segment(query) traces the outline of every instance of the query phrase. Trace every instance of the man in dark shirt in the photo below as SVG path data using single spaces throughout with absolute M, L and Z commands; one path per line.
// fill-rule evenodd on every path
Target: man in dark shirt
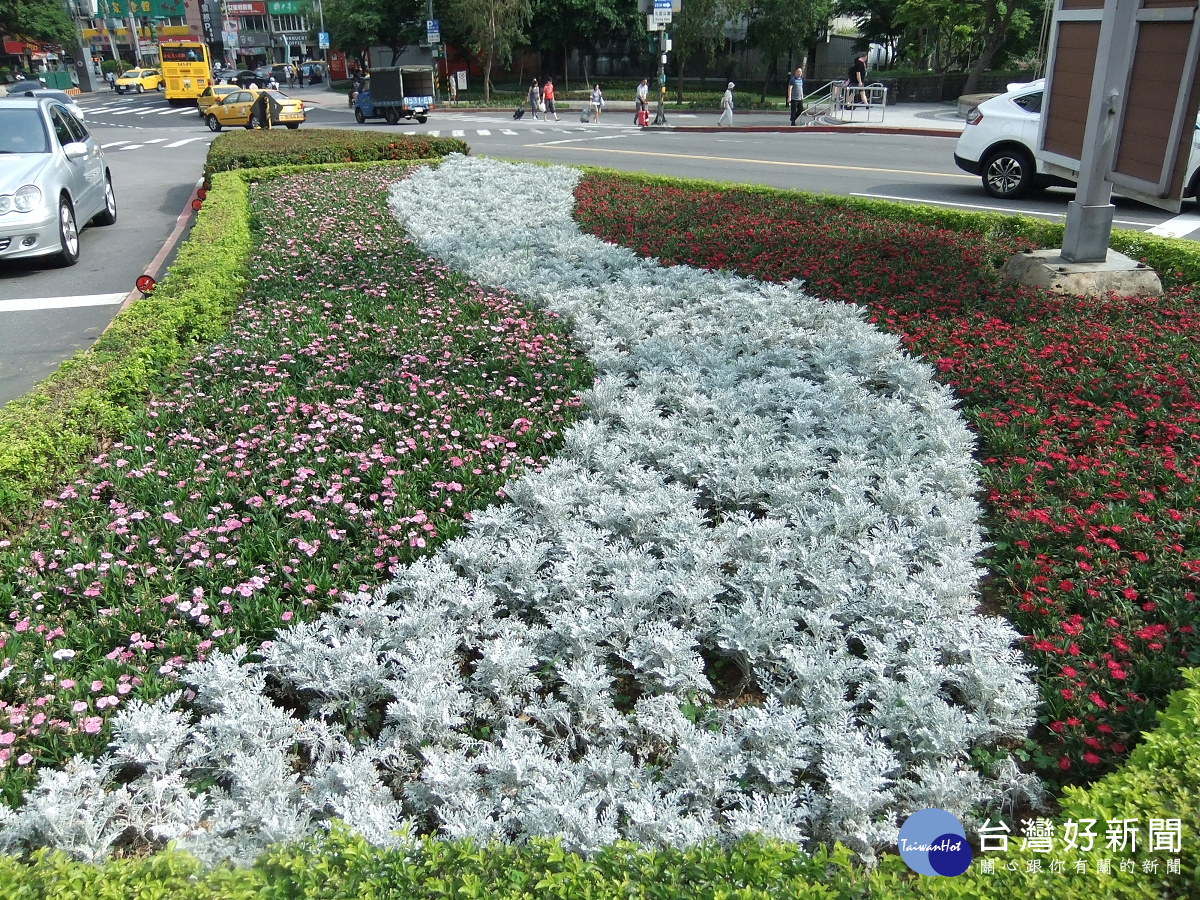
M 858 54 L 848 73 L 848 79 L 850 86 L 849 99 L 853 102 L 856 93 L 854 87 L 865 87 L 867 71 L 866 60 L 867 54 L 863 52 Z M 858 90 L 857 95 L 861 104 L 868 105 L 867 94 L 862 90 Z

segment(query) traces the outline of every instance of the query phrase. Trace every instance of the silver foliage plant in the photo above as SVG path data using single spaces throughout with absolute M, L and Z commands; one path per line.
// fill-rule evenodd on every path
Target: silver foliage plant
M 402 845 L 418 832 L 501 840 L 560 835 L 567 847 L 587 853 L 622 837 L 650 844 L 683 844 L 756 832 L 799 842 L 842 840 L 869 861 L 910 811 L 936 805 L 970 822 L 982 805 L 1035 796 L 1039 787 L 1011 765 L 981 773 L 969 765 L 970 749 L 1022 736 L 1032 723 L 1036 695 L 1007 622 L 975 614 L 980 537 L 972 440 L 947 389 L 851 306 L 814 300 L 797 283 L 770 285 L 722 273 L 660 265 L 581 233 L 570 216 L 577 171 L 453 157 L 394 186 L 390 208 L 422 249 L 483 283 L 508 289 L 567 318 L 598 370 L 585 418 L 567 432 L 562 452 L 544 469 L 509 482 L 506 503 L 475 513 L 469 532 L 370 595 L 352 595 L 316 622 L 281 631 L 253 663 L 240 650 L 187 668 L 196 701 L 183 713 L 175 696 L 117 714 L 112 757 L 45 775 L 22 809 L 0 821 L 0 840 L 10 845 L 50 844 L 97 857 L 128 829 L 147 840 L 172 839 L 206 859 L 249 859 L 268 842 L 300 835 L 335 815 L 381 845 Z M 117 788 L 113 772 L 123 765 L 141 774 Z

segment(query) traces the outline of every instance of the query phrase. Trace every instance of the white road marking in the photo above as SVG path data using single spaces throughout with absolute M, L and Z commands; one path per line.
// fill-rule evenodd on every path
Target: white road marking
M 134 109 L 123 109 L 112 112 L 112 115 L 125 115 L 133 113 L 137 110 Z
M 177 114 L 181 112 L 191 112 L 190 109 L 181 110 L 175 109 L 170 109 L 158 112 L 159 115 L 166 115 Z
M 108 149 L 108 148 L 130 143 L 130 141 L 124 140 L 117 141 L 106 143 L 101 145 L 101 149 Z
M 154 139 L 150 139 L 143 142 L 146 144 L 156 144 L 163 143 L 169 139 L 166 138 L 158 138 Z
M 1060 219 L 1066 219 L 1065 213 L 1057 213 L 1043 212 L 1027 209 L 987 206 L 934 200 L 922 198 L 912 198 L 899 196 L 852 192 L 848 195 L 876 199 L 883 199 L 922 204 L 957 207 L 986 212 L 1005 212 L 1023 215 L 1030 215 Z M 1142 227 L 1148 223 L 1128 220 L 1119 220 L 1113 219 L 1114 223 L 1118 224 Z
M 175 148 L 181 146 L 182 146 L 194 141 L 204 140 L 207 138 L 199 137 L 193 137 L 191 138 L 184 139 L 165 145 L 165 149 Z
M 481 137 L 490 137 L 492 133 L 485 128 L 476 128 L 475 133 Z
M 501 129 L 501 133 L 505 135 L 514 136 L 518 135 L 518 132 L 510 129 Z
M 8 300 L 0 300 L 0 312 L 32 311 L 37 310 L 109 305 L 113 305 L 123 302 L 128 292 L 116 293 L 45 298 L 27 298 Z
M 156 108 L 151 108 L 136 112 L 137 117 L 144 116 L 152 114 L 159 112 Z
M 140 149 L 144 147 L 144 144 L 133 144 L 119 148 L 120 150 L 125 151 Z
M 434 137 L 440 137 L 440 130 L 432 130 L 427 132 L 427 136 Z
M 1200 214 L 1194 213 L 1185 213 L 1167 220 L 1148 230 L 1148 234 L 1170 237 L 1182 237 L 1200 228 Z
M 465 131 L 461 130 L 453 130 L 451 133 L 452 137 L 465 137 Z

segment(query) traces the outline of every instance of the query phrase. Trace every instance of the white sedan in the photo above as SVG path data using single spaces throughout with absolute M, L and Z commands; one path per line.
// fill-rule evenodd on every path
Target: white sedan
M 116 223 L 117 205 L 110 172 L 98 142 L 62 102 L 44 97 L 0 99 L 0 260 L 55 255 L 61 265 L 75 265 L 79 256 L 79 230 L 91 221 L 103 226 Z

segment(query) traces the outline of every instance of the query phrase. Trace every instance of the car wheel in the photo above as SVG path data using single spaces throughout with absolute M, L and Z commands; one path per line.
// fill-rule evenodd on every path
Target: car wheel
M 160 92 L 163 92 L 165 87 L 164 83 L 160 81 L 155 89 Z
M 428 116 L 417 116 L 416 119 L 419 124 L 425 124 L 428 120 Z
M 210 113 L 207 117 L 206 121 L 210 130 L 214 132 L 220 132 L 222 128 L 222 125 L 215 115 Z
M 144 88 L 142 84 L 141 85 L 140 83 L 136 85 L 136 91 L 139 95 L 140 94 L 144 92 Z
M 257 129 L 261 128 L 261 120 L 257 114 L 252 114 L 249 119 L 246 126 L 247 129 Z
M 59 213 L 60 252 L 57 258 L 62 266 L 72 266 L 77 263 L 79 256 L 79 240 L 74 211 L 69 199 L 65 195 L 60 198 Z
M 1006 149 L 991 153 L 985 158 L 982 168 L 982 181 L 985 191 L 993 197 L 1000 199 L 1016 199 L 1028 193 L 1033 186 L 1036 175 L 1032 157 L 1023 149 Z
M 389 108 L 385 110 L 384 116 L 388 125 L 396 125 L 399 119 L 399 116 L 397 112 L 394 108 Z
M 286 127 L 290 130 L 296 130 L 300 127 L 299 123 L 288 123 Z
M 96 224 L 105 226 L 114 224 L 117 220 L 117 205 L 115 197 L 115 193 L 111 181 L 111 177 L 106 175 L 105 182 L 105 191 L 104 195 L 105 203 L 104 209 L 100 213 L 95 216 L 93 220 Z
M 365 122 L 365 116 L 361 109 L 356 108 L 354 113 L 355 117 L 357 123 L 362 124 Z

